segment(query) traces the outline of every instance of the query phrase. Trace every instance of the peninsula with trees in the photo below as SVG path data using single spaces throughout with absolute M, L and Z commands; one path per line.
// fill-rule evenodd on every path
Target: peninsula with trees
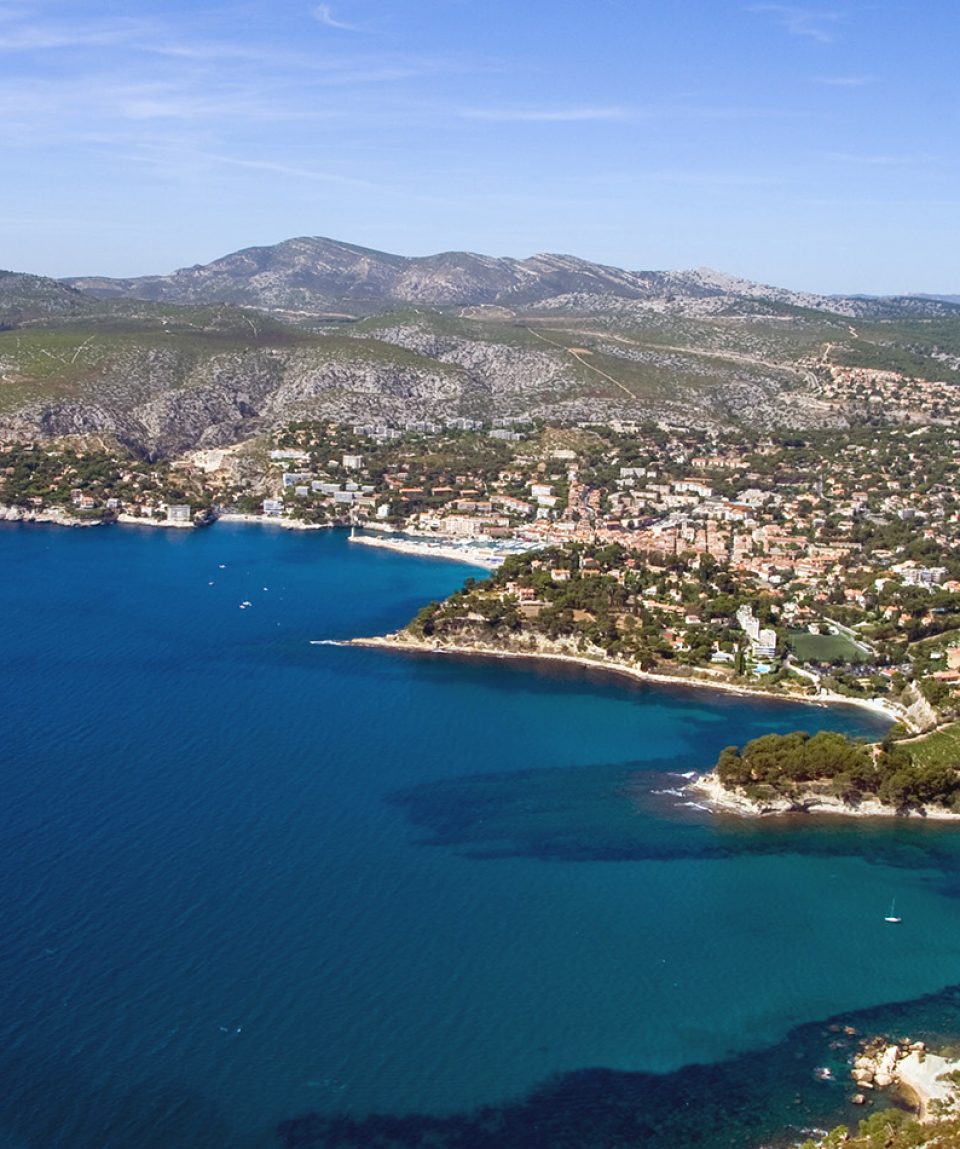
M 417 262 L 309 237 L 234 256 L 186 273 L 135 281 L 77 280 L 69 284 L 14 273 L 0 273 L 0 519 L 88 525 L 118 522 L 192 528 L 225 519 L 301 529 L 348 527 L 355 542 L 459 559 L 496 572 L 422 611 L 385 646 L 575 660 L 621 673 L 822 703 L 844 701 L 882 710 L 895 724 L 881 747 L 829 753 L 824 741 L 731 751 L 712 777 L 719 798 L 761 808 L 814 808 L 813 796 L 853 809 L 950 810 L 960 751 L 960 435 L 955 414 L 960 375 L 960 306 L 927 299 L 842 299 L 802 295 L 709 273 L 620 272 L 560 256 L 497 262 L 456 254 Z

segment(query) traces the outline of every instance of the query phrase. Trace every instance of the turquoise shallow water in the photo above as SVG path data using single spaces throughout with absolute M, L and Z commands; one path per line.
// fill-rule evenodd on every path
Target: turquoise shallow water
M 709 764 L 722 746 L 768 731 L 826 726 L 869 734 L 882 729 L 872 716 L 635 685 L 568 668 L 404 656 L 309 643 L 390 629 L 462 581 L 466 568 L 347 545 L 344 535 L 219 526 L 205 532 L 0 528 L 3 735 L 2 976 L 0 1146 L 270 1146 L 280 1122 L 315 1112 L 314 1123 L 283 1127 L 287 1145 L 373 1144 L 382 1127 L 322 1125 L 329 1115 L 423 1114 L 455 1124 L 477 1106 L 500 1106 L 560 1080 L 572 1105 L 569 1144 L 582 1145 L 599 1101 L 696 1062 L 710 1063 L 716 1089 L 728 1090 L 737 1056 L 780 1043 L 792 1028 L 836 1013 L 914 999 L 960 980 L 957 839 L 950 827 L 856 823 L 746 824 L 710 819 L 673 796 L 678 771 Z M 543 1115 L 535 1103 L 511 1137 L 458 1124 L 462 1145 L 539 1144 L 531 1131 Z M 880 920 L 894 894 L 906 921 L 892 933 Z

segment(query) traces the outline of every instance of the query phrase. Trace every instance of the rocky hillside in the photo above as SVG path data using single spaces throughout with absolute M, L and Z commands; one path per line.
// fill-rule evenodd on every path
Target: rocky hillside
M 0 270 L 0 329 L 16 326 L 26 322 L 54 318 L 79 316 L 94 310 L 93 301 L 79 290 L 45 277 Z
M 267 309 L 321 314 L 328 313 L 367 314 L 410 304 L 438 308 L 496 306 L 512 312 L 543 308 L 596 313 L 611 310 L 651 311 L 696 316 L 742 311 L 769 313 L 772 308 L 802 308 L 861 318 L 876 318 L 942 315 L 960 309 L 934 299 L 875 299 L 830 297 L 766 286 L 706 269 L 691 271 L 630 271 L 598 264 L 567 255 L 541 254 L 523 260 L 453 252 L 411 259 L 318 237 L 301 237 L 270 246 L 248 248 L 213 261 L 168 274 L 129 279 L 85 277 L 69 281 L 71 285 L 100 299 L 131 298 L 189 304 L 225 302 Z
M 409 419 L 420 413 L 436 416 L 483 412 L 490 403 L 466 373 L 369 338 L 308 335 L 261 317 L 234 311 L 192 309 L 180 315 L 168 309 L 131 318 L 108 312 L 68 323 L 29 324 L 0 333 L 0 440 L 79 434 L 112 437 L 148 457 L 167 457 L 193 447 L 221 445 L 243 439 L 268 427 L 311 413 L 340 419 Z
M 344 422 L 439 420 L 455 416 L 486 419 L 532 415 L 553 422 L 658 421 L 681 427 L 801 428 L 882 420 L 944 418 L 960 385 L 960 311 L 939 303 L 915 304 L 944 309 L 935 317 L 860 320 L 836 312 L 837 302 L 763 287 L 710 272 L 634 274 L 553 255 L 519 261 L 453 254 L 415 261 L 321 240 L 297 240 L 271 248 L 255 249 L 171 276 L 139 281 L 77 281 L 78 287 L 31 275 L 0 273 L 0 440 L 79 433 L 116 438 L 147 457 L 169 456 L 200 445 L 223 445 L 299 417 L 320 415 Z M 208 297 L 260 302 L 261 310 L 228 302 L 183 302 Z M 862 372 L 887 372 L 880 384 Z M 135 290 L 155 299 L 127 297 Z
M 138 305 L 138 315 L 118 313 L 115 304 L 100 305 L 107 310 L 73 320 L 25 323 L 0 334 L 0 439 L 77 434 L 112 436 L 146 456 L 166 457 L 194 447 L 224 445 L 298 417 L 323 415 L 342 422 L 435 420 L 458 416 L 485 419 L 535 415 L 552 421 L 663 420 L 689 426 L 732 425 L 748 414 L 752 426 L 810 426 L 844 419 L 804 392 L 804 373 L 796 368 L 644 344 L 629 338 L 445 317 L 435 312 L 406 313 L 323 332 L 307 332 L 238 309 L 183 309 Z

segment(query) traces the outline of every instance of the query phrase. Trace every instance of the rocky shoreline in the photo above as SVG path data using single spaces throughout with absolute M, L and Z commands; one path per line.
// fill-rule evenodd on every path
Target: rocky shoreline
M 17 506 L 7 505 L 0 505 L 0 522 L 19 523 L 40 523 L 71 527 L 91 527 L 104 525 L 104 520 L 98 519 L 80 519 L 70 515 L 63 511 L 52 509 L 29 509 Z
M 121 513 L 100 518 L 81 519 L 59 509 L 29 509 L 17 506 L 0 505 L 0 522 L 23 523 L 37 523 L 70 527 L 89 527 L 119 525 L 169 529 L 191 530 L 221 522 L 273 526 L 291 530 L 309 531 L 331 529 L 342 524 L 313 524 L 291 519 L 282 519 L 272 516 L 238 513 L 223 513 L 204 522 L 182 522 Z
M 478 642 L 469 644 L 442 643 L 426 639 L 418 639 L 402 631 L 387 635 L 351 639 L 345 645 L 434 654 L 556 661 L 622 675 L 641 681 L 673 686 L 701 687 L 740 696 L 794 702 L 817 706 L 853 706 L 881 714 L 892 722 L 906 722 L 905 716 L 900 710 L 880 699 L 853 699 L 824 692 L 814 696 L 773 692 L 711 678 L 708 672 L 683 676 L 643 670 L 631 664 L 614 660 L 598 649 L 596 653 L 572 651 L 561 642 L 555 642 L 537 636 L 535 646 L 523 651 Z
M 816 814 L 863 818 L 876 817 L 912 817 L 935 821 L 960 821 L 960 813 L 934 806 L 904 810 L 884 804 L 875 799 L 864 799 L 854 804 L 834 795 L 807 790 L 795 798 L 780 797 L 759 800 L 751 799 L 741 792 L 727 789 L 712 770 L 692 780 L 683 788 L 687 793 L 704 803 L 715 813 L 726 813 L 744 817 L 765 817 L 788 814 Z
M 859 1055 L 854 1058 L 851 1074 L 857 1091 L 851 1099 L 854 1104 L 865 1105 L 871 1092 L 895 1087 L 911 1101 L 921 1122 L 929 1122 L 955 1113 L 959 1100 L 957 1082 L 949 1078 L 960 1071 L 960 1062 L 928 1052 L 924 1042 L 905 1039 L 895 1043 L 881 1038 L 874 1038 L 861 1042 Z
M 778 694 L 702 677 L 683 677 L 647 671 L 611 660 L 601 652 L 593 656 L 558 649 L 558 643 L 540 639 L 536 649 L 518 651 L 481 643 L 452 644 L 420 639 L 402 631 L 392 634 L 348 640 L 340 645 L 432 654 L 560 662 L 624 675 L 640 681 L 672 686 L 702 687 L 743 696 L 781 700 L 820 706 L 852 705 L 878 712 L 895 721 L 905 721 L 904 716 L 880 700 L 852 700 L 839 695 L 805 697 L 801 695 Z M 783 797 L 755 800 L 740 792 L 727 789 L 714 771 L 708 771 L 689 781 L 683 788 L 687 794 L 712 812 L 754 818 L 791 814 L 835 815 L 862 818 L 918 818 L 926 820 L 951 822 L 960 820 L 960 813 L 937 806 L 901 809 L 867 797 L 853 804 L 831 793 L 810 788 L 793 798 Z

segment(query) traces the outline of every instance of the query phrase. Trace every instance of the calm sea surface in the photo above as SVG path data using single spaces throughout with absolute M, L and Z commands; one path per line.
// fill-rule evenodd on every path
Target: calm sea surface
M 468 569 L 347 544 L 344 534 L 219 526 L 205 532 L 0 527 L 2 764 L 0 931 L 0 1147 L 92 1149 L 273 1146 L 281 1126 L 288 1145 L 373 1144 L 369 1115 L 419 1115 L 452 1123 L 482 1105 L 490 1115 L 563 1081 L 567 1098 L 675 1072 L 693 1063 L 730 1067 L 739 1055 L 781 1044 L 792 1028 L 842 1012 L 910 1001 L 960 981 L 957 832 L 940 826 L 810 822 L 749 825 L 710 818 L 673 793 L 681 771 L 710 765 L 721 747 L 773 730 L 829 728 L 874 735 L 884 728 L 873 716 L 636 685 L 577 670 L 315 646 L 310 643 L 396 628 L 428 600 L 453 591 Z M 883 913 L 895 895 L 904 926 L 884 927 Z M 327 1118 L 337 1112 L 355 1120 L 338 1141 Z M 474 1127 L 456 1145 L 497 1145 Z M 541 1144 L 521 1131 L 499 1144 Z

